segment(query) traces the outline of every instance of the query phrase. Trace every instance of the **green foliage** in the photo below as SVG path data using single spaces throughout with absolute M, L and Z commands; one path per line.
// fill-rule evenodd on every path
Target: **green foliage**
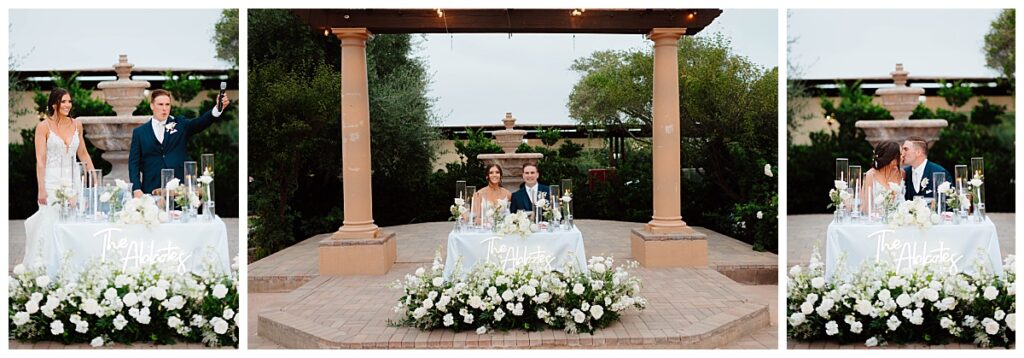
M 971 88 L 963 85 L 962 80 L 958 80 L 951 84 L 946 83 L 944 80 L 940 80 L 940 88 L 938 91 L 938 95 L 944 98 L 947 104 L 949 104 L 955 111 L 967 103 L 973 95 Z
M 849 87 L 839 86 L 840 93 L 839 106 L 826 99 L 822 99 L 822 108 L 833 115 L 840 124 L 839 132 L 818 132 L 810 134 L 811 145 L 788 145 L 789 162 L 788 185 L 801 190 L 791 190 L 788 199 L 788 214 L 824 213 L 829 202 L 827 194 L 833 185 L 830 178 L 834 177 L 834 158 L 843 157 L 849 158 L 851 165 L 861 165 L 865 171 L 870 167 L 872 149 L 864 137 L 863 131 L 855 128 L 854 123 L 859 120 L 892 118 L 886 110 L 871 102 L 871 97 L 864 94 L 857 83 Z M 955 164 L 969 164 L 971 157 L 983 156 L 986 161 L 986 193 L 1001 193 L 987 196 L 987 210 L 991 212 L 1013 211 L 1014 171 L 999 168 L 1014 168 L 1014 114 L 1005 112 L 1005 107 L 991 104 L 988 100 L 982 98 L 970 112 L 959 112 L 942 109 L 932 110 L 919 103 L 910 119 L 946 119 L 949 125 L 940 132 L 940 139 L 929 150 L 928 159 L 951 171 Z M 968 88 L 967 97 L 962 93 L 951 94 L 954 103 L 966 103 L 970 98 Z
M 249 172 L 251 176 L 249 206 L 253 219 L 249 238 L 254 258 L 259 258 L 313 235 L 335 231 L 342 224 L 343 212 L 339 100 L 340 83 L 337 39 L 315 34 L 286 10 L 254 10 L 249 11 L 249 84 L 251 103 L 249 118 L 249 142 L 261 144 L 250 148 Z M 383 226 L 438 219 L 435 212 L 408 209 L 425 207 L 451 196 L 449 189 L 438 190 L 447 179 L 430 174 L 434 154 L 432 144 L 437 137 L 430 112 L 431 100 L 426 97 L 428 78 L 421 60 L 412 56 L 412 37 L 405 35 L 379 35 L 367 43 L 367 56 L 371 134 L 372 182 L 376 223 Z
M 168 70 L 163 74 L 167 78 L 162 88 L 172 93 L 173 100 L 177 102 L 174 106 L 180 108 L 182 103 L 187 103 L 196 97 L 201 90 L 201 81 L 196 78 L 191 73 L 187 73 L 176 75 Z
M 238 8 L 233 9 L 225 9 L 221 11 L 221 16 L 214 28 L 214 36 L 212 41 L 215 45 L 217 54 L 216 58 L 230 63 L 234 68 L 238 68 L 239 58 L 238 56 L 239 48 L 238 36 L 239 28 Z
M 777 69 L 763 69 L 733 52 L 729 40 L 720 33 L 705 37 L 683 37 L 679 43 L 680 75 L 680 130 L 683 134 L 681 152 L 682 168 L 697 168 L 683 184 L 683 214 L 690 225 L 703 225 L 748 242 L 754 242 L 755 238 L 733 230 L 733 224 L 738 220 L 734 212 L 737 204 L 756 203 L 771 205 L 771 201 L 760 197 L 777 190 L 777 179 L 763 175 L 763 163 L 775 163 L 777 159 L 777 132 L 763 130 L 777 126 Z M 653 60 L 651 51 L 598 51 L 589 57 L 575 61 L 573 69 L 583 74 L 570 95 L 570 116 L 583 124 L 608 127 L 623 124 L 651 124 Z M 620 166 L 618 174 L 625 184 L 642 177 L 629 174 L 648 158 Z M 627 203 L 648 212 L 650 205 L 634 200 Z M 770 249 L 776 246 L 774 238 L 768 242 L 756 244 Z M 628 188 L 649 195 L 653 192 L 646 188 Z
M 561 134 L 559 130 L 555 128 L 551 128 L 537 127 L 537 136 L 542 142 L 546 146 L 554 146 L 561 138 Z
M 1015 90 L 1015 9 L 1004 9 L 996 19 L 991 23 L 989 31 L 984 38 L 984 49 L 986 60 L 986 66 L 999 72 L 1010 87 Z

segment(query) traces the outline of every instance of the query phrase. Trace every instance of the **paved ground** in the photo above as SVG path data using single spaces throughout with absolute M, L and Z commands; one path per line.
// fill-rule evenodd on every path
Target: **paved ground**
M 643 293 L 652 303 L 640 316 L 634 313 L 624 315 L 622 322 L 594 336 L 572 337 L 561 332 L 549 331 L 538 335 L 519 332 L 490 334 L 478 337 L 471 333 L 421 332 L 415 329 L 387 327 L 385 319 L 394 315 L 389 309 L 398 296 L 387 284 L 431 261 L 436 251 L 444 254 L 444 243 L 452 224 L 442 222 L 388 227 L 398 236 L 398 256 L 396 266 L 384 277 L 317 278 L 316 247 L 324 235 L 312 238 L 249 265 L 249 348 L 282 348 L 259 334 L 258 317 L 261 311 L 273 323 L 274 335 L 298 333 L 281 327 L 281 322 L 304 327 L 341 346 L 413 347 L 474 346 L 514 347 L 545 343 L 587 346 L 626 346 L 632 341 L 671 347 L 667 337 L 683 337 L 711 321 L 724 325 L 731 318 L 748 316 L 747 321 L 773 321 L 778 300 L 777 285 L 740 285 L 712 269 L 638 269 L 645 282 Z M 587 255 L 610 255 L 619 260 L 631 258 L 628 239 L 629 229 L 642 225 L 636 223 L 590 220 L 579 220 L 578 225 L 586 238 Z M 720 263 L 732 266 L 777 267 L 777 255 L 752 251 L 748 245 L 706 229 L 697 228 L 708 235 L 710 266 Z M 775 348 L 779 342 L 776 325 L 753 331 L 733 324 L 710 335 L 729 338 L 712 346 L 735 348 Z M 291 293 L 286 293 L 306 281 L 312 281 Z
M 816 244 L 820 252 L 824 254 L 825 236 L 829 222 L 832 218 L 832 214 L 818 214 L 814 215 L 787 215 L 788 229 L 787 256 L 787 268 L 797 264 L 806 265 L 809 261 Z M 999 238 L 1001 255 L 1005 256 L 1015 253 L 1015 232 L 1014 213 L 990 213 L 989 216 L 997 228 L 997 234 Z
M 9 274 L 13 269 L 13 267 L 19 263 L 24 255 L 25 237 L 24 220 L 13 220 L 9 222 L 8 249 L 9 263 L 8 268 Z M 9 344 L 9 349 L 92 349 L 88 344 L 79 344 L 67 345 L 57 342 L 24 343 L 11 340 Z M 124 349 L 206 349 L 205 345 L 193 343 L 180 343 L 171 345 L 136 344 L 131 346 L 118 344 L 103 348 Z M 229 243 L 229 251 L 232 258 L 238 254 L 239 229 L 239 220 L 235 218 L 222 218 L 227 228 Z
M 816 244 L 820 251 L 824 251 L 825 232 L 829 223 L 832 218 L 832 214 L 820 214 L 816 215 L 791 215 L 787 217 L 788 227 L 787 268 L 797 264 L 806 265 Z M 867 347 L 862 344 L 849 344 L 841 345 L 837 343 L 821 341 L 815 342 L 803 342 L 787 339 L 787 349 L 971 349 L 977 347 L 972 344 L 962 344 L 956 343 L 932 346 L 922 344 L 890 345 L 882 347 Z M 1014 213 L 989 213 L 990 217 L 996 226 L 1000 244 L 1000 251 L 1004 257 L 1015 252 L 1015 236 Z

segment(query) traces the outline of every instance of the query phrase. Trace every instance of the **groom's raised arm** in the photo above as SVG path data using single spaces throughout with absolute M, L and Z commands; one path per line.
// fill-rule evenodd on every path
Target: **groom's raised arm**
M 131 140 L 128 162 L 128 166 L 129 178 L 132 184 L 132 191 L 134 192 L 142 190 L 140 175 L 141 153 L 142 155 L 141 144 L 139 139 L 136 135 L 137 130 L 133 130 Z
M 188 136 L 194 135 L 206 129 L 212 125 L 212 123 L 222 116 L 227 109 L 231 101 L 225 96 L 222 100 L 222 110 L 218 110 L 216 106 L 212 109 L 204 113 L 199 117 L 190 121 L 188 128 Z

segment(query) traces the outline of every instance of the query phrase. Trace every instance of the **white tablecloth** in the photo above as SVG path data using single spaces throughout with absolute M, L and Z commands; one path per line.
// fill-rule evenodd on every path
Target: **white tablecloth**
M 219 217 L 214 220 L 185 223 L 164 223 L 149 229 L 142 225 L 123 225 L 106 223 L 69 222 L 55 224 L 54 232 L 43 245 L 42 251 L 48 274 L 55 275 L 60 272 L 62 260 L 65 254 L 69 254 L 68 272 L 74 274 L 84 268 L 87 263 L 95 259 L 114 262 L 123 269 L 139 267 L 155 263 L 166 269 L 181 273 L 189 272 L 202 273 L 207 263 L 211 263 L 216 272 L 229 273 L 230 265 L 227 231 L 224 223 Z
M 980 259 L 989 266 L 986 270 L 991 273 L 1002 274 L 1002 261 L 996 229 L 991 220 L 986 218 L 986 222 L 955 225 L 946 223 L 923 229 L 914 226 L 902 227 L 894 229 L 882 224 L 841 224 L 831 223 L 828 228 L 826 248 L 826 277 L 831 277 L 836 271 L 839 257 L 845 253 L 844 276 L 854 272 L 864 263 L 877 260 L 892 263 L 900 273 L 925 264 L 937 263 L 951 272 L 966 273 L 975 273 L 975 265 Z
M 479 263 L 494 263 L 504 270 L 510 270 L 523 264 L 540 262 L 552 270 L 560 270 L 572 261 L 583 271 L 586 267 L 586 258 L 582 234 L 574 227 L 571 231 L 541 232 L 534 233 L 524 238 L 518 235 L 501 236 L 493 233 L 465 232 L 450 232 L 448 239 L 444 277 L 449 278 L 460 259 L 463 275 Z

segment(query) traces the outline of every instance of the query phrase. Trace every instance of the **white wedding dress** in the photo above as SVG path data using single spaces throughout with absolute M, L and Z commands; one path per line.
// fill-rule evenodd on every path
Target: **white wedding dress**
M 48 205 L 39 205 L 39 209 L 25 221 L 26 236 L 25 241 L 25 254 L 21 262 L 30 268 L 45 264 L 43 248 L 44 244 L 53 234 L 55 225 L 59 215 L 59 208 L 50 204 L 56 201 L 56 190 L 64 178 L 71 179 L 77 177 L 76 172 L 77 153 L 80 143 L 77 123 L 74 123 L 76 128 L 69 143 L 65 144 L 64 140 L 54 132 L 47 121 L 48 132 L 46 139 L 46 158 L 44 184 L 47 196 Z

